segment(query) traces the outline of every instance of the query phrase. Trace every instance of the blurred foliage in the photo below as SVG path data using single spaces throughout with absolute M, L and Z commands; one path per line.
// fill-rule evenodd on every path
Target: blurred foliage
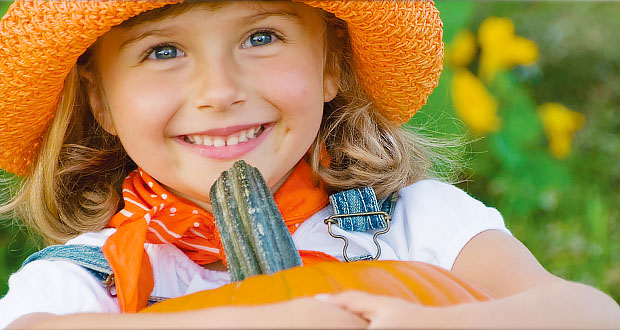
M 534 254 L 549 271 L 564 278 L 592 285 L 608 293 L 620 302 L 620 153 L 620 118 L 616 109 L 620 101 L 620 37 L 615 31 L 620 31 L 620 3 L 606 2 L 486 2 L 438 1 L 437 5 L 445 24 L 446 65 L 439 84 L 426 106 L 409 124 L 431 127 L 431 131 L 468 135 L 473 142 L 468 147 L 472 155 L 460 186 L 477 198 L 501 211 L 509 228 Z M 493 25 L 492 31 L 484 30 Z
M 35 235 L 31 235 L 22 225 L 15 220 L 4 216 L 0 218 L 0 297 L 5 294 L 8 288 L 7 282 L 10 274 L 18 269 L 25 258 L 42 246 L 38 244 L 38 240 Z M 0 187 L 0 204 L 8 199 L 10 194 L 9 187 L 17 186 L 16 177 L 0 170 L 0 183 L 3 183 Z
M 620 303 L 620 138 L 620 118 L 616 109 L 620 101 L 620 36 L 620 2 L 472 2 L 443 0 L 437 2 L 445 25 L 446 67 L 438 85 L 424 109 L 408 124 L 425 127 L 439 136 L 467 134 L 474 141 L 467 147 L 473 156 L 459 186 L 474 196 L 501 211 L 508 226 L 516 237 L 523 241 L 549 271 L 564 278 L 592 285 L 610 294 Z M 21 261 L 36 248 L 36 239 L 31 239 L 13 223 L 4 221 L 0 233 L 0 296 L 5 293 L 8 275 L 19 268 Z M 0 1 L 0 13 L 6 9 L 9 3 Z M 484 25 L 495 27 L 486 31 Z

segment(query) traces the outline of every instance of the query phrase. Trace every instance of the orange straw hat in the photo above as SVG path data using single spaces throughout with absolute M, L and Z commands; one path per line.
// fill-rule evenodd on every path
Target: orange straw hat
M 41 146 L 43 137 L 54 115 L 65 78 L 83 52 L 112 27 L 140 13 L 178 1 L 53 1 L 17 0 L 9 9 L 0 24 L 0 168 L 19 175 L 25 175 L 31 167 Z M 373 99 L 382 113 L 398 124 L 404 123 L 425 104 L 428 96 L 437 85 L 443 62 L 442 23 L 432 1 L 382 0 L 296 0 L 332 13 L 347 23 L 354 55 L 355 68 L 363 88 Z

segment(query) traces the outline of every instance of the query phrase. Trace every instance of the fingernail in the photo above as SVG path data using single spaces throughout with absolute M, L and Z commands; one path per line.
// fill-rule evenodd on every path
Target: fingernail
M 321 301 L 328 301 L 330 300 L 332 296 L 331 295 L 326 293 L 321 293 L 323 294 L 317 294 L 313 296 L 314 298 L 315 299 Z

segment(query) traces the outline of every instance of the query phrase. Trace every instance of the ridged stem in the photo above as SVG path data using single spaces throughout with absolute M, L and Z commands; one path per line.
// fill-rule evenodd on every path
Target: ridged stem
M 262 274 L 272 274 L 281 270 L 301 265 L 301 259 L 296 249 L 291 236 L 287 228 L 268 187 L 259 171 L 241 160 L 236 162 L 228 171 L 222 173 L 211 188 L 211 197 L 213 212 L 225 252 L 232 281 L 239 281 L 251 276 Z

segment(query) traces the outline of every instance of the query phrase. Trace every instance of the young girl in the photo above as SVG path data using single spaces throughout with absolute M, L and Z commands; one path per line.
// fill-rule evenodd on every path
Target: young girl
M 54 2 L 19 1 L 11 6 L 0 27 L 1 74 L 0 167 L 23 177 L 21 188 L 1 212 L 12 212 L 41 233 L 50 243 L 65 244 L 34 255 L 9 280 L 9 292 L 0 302 L 0 327 L 88 328 L 143 327 L 185 328 L 196 327 L 390 327 L 596 328 L 620 326 L 620 309 L 611 298 L 593 288 L 560 279 L 546 272 L 526 248 L 509 233 L 496 209 L 488 208 L 453 186 L 429 178 L 433 157 L 428 142 L 399 127 L 419 109 L 437 83 L 442 65 L 441 21 L 431 1 L 294 1 L 173 3 L 169 1 L 120 1 Z M 254 307 L 226 307 L 171 314 L 134 314 L 157 297 L 171 298 L 224 285 L 230 281 L 211 212 L 209 189 L 221 172 L 240 158 L 259 169 L 266 179 L 298 249 L 343 259 L 342 241 L 331 237 L 323 220 L 334 213 L 327 194 L 371 186 L 379 201 L 394 202 L 390 231 L 379 237 L 380 259 L 424 261 L 447 269 L 491 291 L 498 300 L 439 308 L 419 306 L 401 300 L 353 292 Z M 346 258 L 374 258 L 378 253 L 369 229 L 332 228 L 349 240 Z M 101 278 L 93 265 L 110 268 L 114 275 Z

